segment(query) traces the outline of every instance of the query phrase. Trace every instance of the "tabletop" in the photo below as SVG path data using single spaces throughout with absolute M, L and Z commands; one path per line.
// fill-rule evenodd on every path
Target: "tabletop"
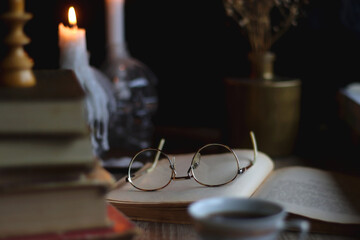
M 137 240 L 184 240 L 182 239 L 191 240 L 196 240 L 200 239 L 192 224 L 180 224 L 168 223 L 156 222 L 134 221 L 141 230 L 143 232 L 134 239 Z M 275 164 L 275 168 L 280 168 L 293 165 L 304 165 L 315 166 L 309 161 L 299 157 L 293 156 L 289 156 L 289 157 L 274 159 Z M 354 237 L 323 234 L 310 233 L 306 239 L 313 240 L 338 240 L 342 239 L 346 240 L 359 239 Z M 298 239 L 298 235 L 297 232 L 285 231 L 279 235 L 279 240 L 287 240 Z M 332 161 L 328 160 L 328 167 L 332 167 Z M 122 174 L 115 176 L 117 178 Z
M 344 156 L 340 155 L 322 154 L 311 154 L 309 158 L 305 156 L 307 155 L 299 156 L 295 154 L 291 156 L 273 158 L 275 165 L 275 169 L 296 165 L 316 167 L 328 170 L 335 170 L 342 172 L 348 172 L 354 174 L 360 175 L 360 168 L 354 167 L 355 161 L 351 161 L 352 164 L 339 164 L 349 160 L 349 156 L 353 156 L 354 152 L 347 152 Z M 184 240 L 182 239 L 191 240 L 196 240 L 200 239 L 193 225 L 189 224 L 180 224 L 156 222 L 134 221 L 141 230 L 143 232 L 134 239 L 137 240 Z M 338 240 L 342 239 L 347 240 L 358 239 L 358 237 L 344 236 L 323 234 L 313 233 L 309 233 L 307 239 L 312 240 Z M 280 233 L 279 240 L 287 240 L 298 239 L 298 232 L 288 231 Z M 115 173 L 115 178 L 119 178 L 125 174 L 124 172 L 120 173 Z M 339 157 L 343 159 L 339 163 Z M 216 138 L 216 134 L 214 134 L 214 138 Z
M 141 230 L 142 230 L 142 234 L 136 237 L 135 240 L 194 240 L 198 240 L 200 239 L 195 230 L 191 224 L 186 225 L 186 224 L 157 223 L 153 222 L 146 222 L 136 221 L 136 223 Z M 341 236 L 333 235 L 322 234 L 318 234 L 310 233 L 307 239 L 310 240 L 354 240 L 359 238 Z M 284 232 L 279 235 L 279 240 L 292 240 L 298 239 L 298 234 L 295 232 Z

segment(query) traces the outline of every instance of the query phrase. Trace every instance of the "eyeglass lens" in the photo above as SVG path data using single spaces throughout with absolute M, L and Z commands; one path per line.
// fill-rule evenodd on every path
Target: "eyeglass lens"
M 133 160 L 130 165 L 129 169 L 129 173 L 131 177 L 131 181 L 135 187 L 145 190 L 152 190 L 159 189 L 167 185 L 171 180 L 172 175 L 172 171 L 170 167 L 170 161 L 166 155 L 161 152 L 157 150 L 146 150 L 140 152 L 134 156 Z M 140 170 L 137 166 L 143 166 Z
M 227 148 L 223 145 L 214 144 L 210 144 L 205 147 L 201 148 L 194 156 L 192 163 L 192 172 L 195 179 L 200 183 L 205 185 L 214 186 L 225 184 L 233 180 L 237 175 L 239 167 L 238 162 L 235 156 L 231 150 Z

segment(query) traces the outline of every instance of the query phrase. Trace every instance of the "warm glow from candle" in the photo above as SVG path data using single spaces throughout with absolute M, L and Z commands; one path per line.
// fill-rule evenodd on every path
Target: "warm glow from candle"
M 70 7 L 68 12 L 68 16 L 69 24 L 72 26 L 76 26 L 77 24 L 76 14 L 75 11 L 74 7 Z

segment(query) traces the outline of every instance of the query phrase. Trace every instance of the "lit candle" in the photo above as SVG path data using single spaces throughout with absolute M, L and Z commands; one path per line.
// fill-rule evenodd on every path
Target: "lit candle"
M 68 18 L 70 27 L 64 26 L 64 24 L 60 23 L 58 28 L 60 53 L 60 65 L 64 68 L 71 68 L 74 64 L 76 65 L 84 61 L 87 61 L 86 33 L 85 29 L 77 28 L 77 22 L 75 10 L 73 7 L 70 7 L 68 13 Z
M 110 103 L 111 92 L 106 92 L 105 86 L 108 81 L 110 85 L 110 82 L 107 78 L 96 69 L 89 65 L 89 61 L 86 44 L 86 33 L 85 29 L 78 28 L 75 11 L 76 10 L 71 6 L 68 13 L 69 27 L 65 26 L 60 22 L 58 30 L 60 54 L 60 68 L 65 69 L 69 69 L 74 71 L 81 85 L 87 94 L 86 103 L 87 115 L 87 119 L 92 132 L 91 136 L 94 148 L 98 149 L 109 150 L 108 137 L 109 107 Z

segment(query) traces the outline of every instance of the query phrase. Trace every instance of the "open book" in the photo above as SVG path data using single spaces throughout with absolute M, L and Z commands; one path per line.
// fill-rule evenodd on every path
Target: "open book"
M 210 197 L 221 196 L 262 198 L 282 204 L 289 213 L 305 217 L 314 221 L 313 231 L 329 232 L 335 228 L 328 228 L 330 223 L 355 229 L 360 232 L 360 187 L 360 178 L 327 172 L 322 170 L 304 167 L 290 167 L 274 170 L 274 162 L 266 155 L 259 152 L 257 160 L 253 167 L 244 173 L 239 175 L 233 182 L 220 187 L 208 187 L 200 185 L 193 179 L 181 181 L 172 181 L 168 186 L 161 190 L 152 192 L 144 192 L 136 189 L 123 179 L 119 179 L 118 186 L 107 195 L 107 200 L 122 211 L 126 215 L 135 220 L 156 221 L 180 223 L 190 223 L 190 218 L 187 212 L 187 206 L 194 201 Z M 176 155 L 176 168 L 178 176 L 185 176 L 192 159 L 192 154 Z M 235 150 L 240 162 L 252 158 L 253 150 Z M 157 164 L 169 164 L 164 161 Z M 322 223 L 327 223 L 325 229 Z M 152 182 L 155 179 L 147 179 Z

